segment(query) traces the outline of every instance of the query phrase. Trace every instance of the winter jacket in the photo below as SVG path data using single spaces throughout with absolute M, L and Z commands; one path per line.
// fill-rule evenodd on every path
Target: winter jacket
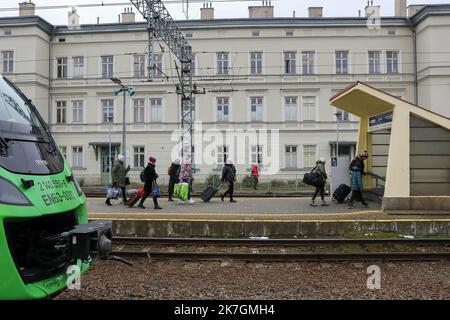
M 181 165 L 180 164 L 172 163 L 169 170 L 169 176 L 171 180 L 178 181 L 181 169 Z
M 187 164 L 182 164 L 180 171 L 179 178 L 180 180 L 185 182 L 189 182 L 193 180 L 192 169 L 191 165 L 186 163 Z
M 258 167 L 256 165 L 252 167 L 251 175 L 254 176 L 259 177 Z
M 358 156 L 350 163 L 349 170 L 352 171 L 358 171 L 364 174 L 364 167 L 365 169 L 364 161 Z
M 125 168 L 123 161 L 117 160 L 114 165 L 111 171 L 112 179 L 113 183 L 114 183 L 119 187 L 124 188 L 126 184 L 126 176 L 130 168 Z
M 224 182 L 234 182 L 236 177 L 236 170 L 234 165 L 232 164 L 226 164 L 223 168 L 221 181 Z
M 158 176 L 158 175 L 156 172 L 155 167 L 153 164 L 149 163 L 148 164 L 145 169 L 144 174 L 146 181 L 144 186 L 144 190 L 149 191 L 151 191 L 153 182 L 157 180 Z
M 315 172 L 319 173 L 325 181 L 327 178 L 326 170 L 324 164 L 324 163 L 319 160 L 317 161 L 316 162 L 316 167 Z

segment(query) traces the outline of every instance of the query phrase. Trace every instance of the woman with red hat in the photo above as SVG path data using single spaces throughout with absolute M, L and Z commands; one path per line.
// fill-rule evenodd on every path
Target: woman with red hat
M 144 187 L 144 193 L 140 202 L 138 206 L 140 208 L 145 209 L 144 205 L 143 205 L 147 197 L 151 194 L 153 199 L 154 205 L 154 209 L 159 209 L 157 210 L 163 209 L 158 205 L 158 201 L 157 199 L 159 195 L 155 192 L 157 186 L 156 182 L 158 175 L 155 170 L 156 162 L 156 158 L 150 156 L 149 162 L 144 172 L 144 178 L 145 182 Z

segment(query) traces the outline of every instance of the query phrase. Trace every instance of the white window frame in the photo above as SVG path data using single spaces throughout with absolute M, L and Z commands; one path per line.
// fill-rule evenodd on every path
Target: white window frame
M 294 96 L 290 95 L 292 96 L 284 96 L 283 98 L 284 112 L 284 120 L 287 122 L 294 122 L 298 121 L 298 111 L 299 101 L 298 96 Z M 292 112 L 293 111 L 294 115 L 293 117 L 289 117 L 288 114 L 289 116 Z M 295 100 L 295 103 L 292 102 L 292 100 Z M 288 110 L 291 109 L 293 109 L 292 110 Z
M 133 77 L 136 78 L 145 78 L 146 76 L 146 55 L 144 54 L 136 54 L 132 56 L 133 66 L 132 71 L 133 69 Z
M 382 51 L 380 50 L 369 50 L 368 53 L 368 71 L 367 69 L 368 74 L 373 75 L 377 75 L 382 74 Z
M 150 109 L 151 122 L 156 123 L 162 123 L 163 121 L 163 98 L 161 97 L 151 97 L 149 101 Z M 159 102 L 159 104 L 157 103 L 155 102 Z
M 221 146 L 217 146 L 217 165 L 219 166 L 223 166 L 229 158 L 229 154 L 230 150 L 229 146 L 225 145 Z
M 163 61 L 163 53 L 156 53 L 158 54 L 154 54 L 154 63 L 153 61 L 155 68 L 152 69 L 153 77 L 157 78 L 159 77 L 163 77 L 163 72 L 164 68 Z
M 283 74 L 288 75 L 293 75 L 297 74 L 297 51 L 291 50 L 287 50 L 283 51 Z
M 133 100 L 133 123 L 136 124 L 144 124 L 145 122 L 145 98 L 136 98 L 134 99 Z M 138 104 L 139 101 L 139 106 Z M 136 112 L 139 111 L 138 113 Z
M 302 63 L 301 61 L 302 74 L 304 75 L 313 75 L 317 72 L 315 71 L 316 59 L 316 52 L 313 50 L 305 50 L 301 52 L 302 58 Z M 312 55 L 312 60 L 310 56 L 310 55 Z M 305 65 L 305 61 L 308 63 Z M 306 66 L 306 70 L 305 71 L 305 66 Z
M 230 122 L 230 97 L 220 96 L 216 98 L 216 116 L 217 122 Z M 225 109 L 227 110 L 227 114 L 225 114 Z M 223 110 L 219 110 L 220 107 Z
M 253 75 L 262 75 L 263 73 L 263 67 L 264 63 L 263 56 L 263 51 L 253 51 L 249 53 L 250 55 L 250 74 Z
M 68 72 L 69 70 L 68 61 L 68 57 L 57 57 L 56 60 L 56 78 L 59 79 L 67 79 L 69 76 Z
M 341 117 L 338 117 L 336 114 L 336 121 L 343 122 L 349 122 L 350 120 L 350 113 L 341 109 L 337 108 L 335 108 L 335 113 L 341 112 Z
M 335 74 L 340 75 L 347 75 L 351 73 L 350 68 L 350 51 L 348 50 L 336 50 L 335 53 L 334 62 L 335 60 Z M 343 68 L 343 61 L 347 61 L 347 67 L 346 72 L 338 72 L 338 66 Z M 345 59 L 342 57 L 339 58 L 340 63 L 338 64 L 338 53 L 346 53 L 346 59 Z
M 72 116 L 72 122 L 75 123 L 83 123 L 84 121 L 84 109 L 85 111 L 84 104 L 84 100 L 80 99 L 73 99 L 75 100 L 71 100 Z
M 318 99 L 317 95 L 309 94 L 306 94 L 302 95 L 301 109 L 302 121 L 305 122 L 314 122 L 318 120 L 317 118 L 319 116 L 317 115 L 319 106 L 318 105 Z M 313 117 L 313 119 L 307 119 L 305 116 L 306 112 L 305 111 L 305 98 L 314 98 L 314 112 L 312 113 Z
M 262 165 L 264 160 L 263 155 L 264 157 L 264 146 L 262 145 L 251 145 L 250 148 L 250 158 L 249 160 L 251 164 L 255 164 Z
M 104 124 L 114 123 L 115 119 L 115 113 L 114 106 L 115 108 L 115 103 L 114 99 L 102 99 L 100 100 L 101 108 L 101 122 Z M 112 114 L 112 119 L 110 120 L 108 120 L 108 115 L 111 114 Z M 104 103 L 108 101 L 108 102 L 112 102 L 112 105 L 107 105 Z M 106 119 L 105 116 L 105 110 L 106 112 Z
M 400 60 L 400 51 L 398 50 L 386 50 L 386 73 L 389 74 L 400 74 L 401 72 L 401 68 L 400 70 L 401 65 Z M 389 70 L 390 66 L 393 66 L 393 61 L 397 60 L 397 72 L 390 72 Z M 397 58 L 396 59 L 392 57 L 390 59 L 388 56 L 389 53 L 393 54 L 391 53 L 397 54 Z
M 145 158 L 145 146 L 143 145 L 134 145 L 132 146 L 133 154 L 133 167 L 136 168 L 140 168 L 145 167 L 146 163 Z M 142 149 L 144 150 L 142 151 L 140 150 L 136 151 L 137 148 Z M 136 164 L 136 160 L 138 160 L 138 164 Z M 142 164 L 141 162 L 142 159 Z
M 230 57 L 229 52 L 220 51 L 222 52 L 216 52 L 216 58 L 217 62 L 216 64 L 217 70 L 217 74 L 220 75 L 228 75 L 230 70 Z
M 315 167 L 315 164 L 317 160 L 317 144 L 307 144 L 303 145 L 303 168 L 311 168 Z M 311 158 L 312 159 L 307 159 L 306 156 L 306 149 L 310 147 L 313 147 L 314 149 L 314 153 L 310 152 L 308 153 Z M 307 164 L 307 160 L 311 160 L 311 162 Z
M 75 78 L 83 78 L 85 74 L 85 60 L 84 56 L 76 56 L 72 57 L 72 77 Z
M 68 104 L 67 100 L 57 100 L 55 101 L 56 107 L 56 124 L 66 124 L 68 123 L 67 114 L 68 116 L 67 108 L 67 104 Z M 63 119 L 61 118 L 62 116 L 63 118 Z
M 114 77 L 114 55 L 105 55 L 100 57 L 101 65 L 101 77 L 105 79 L 109 78 Z
M 2 69 L 4 74 L 7 74 L 14 73 L 15 61 L 15 55 L 13 50 L 5 50 L 1 52 L 2 56 Z
M 297 169 L 298 167 L 298 145 L 286 145 L 285 148 L 285 168 L 288 169 Z M 293 150 L 293 148 L 295 148 L 295 152 L 291 150 Z M 290 149 L 290 151 L 287 150 Z
M 251 122 L 263 122 L 264 120 L 264 97 L 262 96 L 254 96 L 250 97 L 250 118 Z M 255 103 L 254 99 L 261 99 L 261 102 L 257 101 Z M 255 107 L 255 112 L 252 111 L 254 105 Z
M 76 169 L 79 168 L 84 168 L 84 147 L 82 146 L 72 146 L 71 149 L 71 153 L 72 167 Z M 75 148 L 81 149 L 81 151 L 80 153 L 77 149 L 77 152 L 75 152 Z M 79 158 L 75 161 L 76 160 L 75 157 L 77 154 Z M 77 163 L 78 161 L 82 163 Z

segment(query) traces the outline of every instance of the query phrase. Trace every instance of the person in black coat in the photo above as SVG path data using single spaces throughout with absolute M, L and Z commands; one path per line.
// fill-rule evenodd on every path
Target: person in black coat
M 144 189 L 144 193 L 140 202 L 138 206 L 140 208 L 145 209 L 144 205 L 143 205 L 145 201 L 150 194 L 152 194 L 152 188 L 158 177 L 158 174 L 156 173 L 155 166 L 156 160 L 154 157 L 150 157 L 149 162 L 144 172 L 145 180 Z M 157 197 L 153 196 L 154 208 L 155 209 L 162 209 L 158 204 L 158 202 Z
M 171 165 L 169 168 L 168 173 L 169 177 L 168 196 L 168 201 L 173 201 L 172 197 L 174 190 L 175 183 L 176 184 L 180 182 L 179 177 L 181 169 L 181 158 L 177 158 Z
M 233 164 L 232 160 L 229 159 L 225 165 L 222 172 L 222 177 L 221 182 L 226 182 L 228 186 L 228 190 L 221 196 L 221 200 L 224 201 L 225 196 L 229 195 L 230 197 L 230 202 L 237 202 L 233 199 L 234 189 L 234 183 L 236 179 L 236 170 L 234 165 Z

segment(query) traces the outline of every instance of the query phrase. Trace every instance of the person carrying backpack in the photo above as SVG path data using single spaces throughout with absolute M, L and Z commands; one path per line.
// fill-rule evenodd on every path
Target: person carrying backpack
M 359 198 L 364 207 L 368 207 L 367 202 L 363 198 L 363 193 L 362 195 L 363 189 L 362 176 L 365 175 L 364 168 L 365 168 L 364 164 L 364 160 L 368 159 L 368 153 L 369 152 L 365 151 L 358 156 L 350 163 L 349 169 L 351 172 L 351 184 L 352 194 L 348 206 L 349 210 L 354 208 L 353 201 L 357 198 Z
M 141 179 L 145 181 L 144 184 L 144 194 L 143 194 L 138 207 L 145 210 L 144 203 L 148 196 L 151 194 L 153 199 L 154 205 L 154 209 L 158 210 L 162 209 L 158 203 L 158 196 L 153 192 L 157 186 L 156 182 L 158 175 L 155 170 L 156 162 L 156 158 L 150 156 L 149 163 L 143 171 Z
M 312 197 L 312 201 L 310 205 L 313 207 L 316 207 L 315 200 L 318 195 L 320 195 L 322 202 L 321 206 L 328 206 L 330 205 L 326 203 L 324 196 L 325 196 L 325 186 L 327 178 L 327 176 L 325 166 L 326 161 L 324 158 L 320 158 L 320 159 L 316 161 L 316 167 L 313 172 L 317 172 L 321 176 L 323 180 L 323 184 L 316 186 L 315 192 L 314 193 Z
M 173 161 L 168 170 L 169 179 L 168 194 L 168 201 L 173 201 L 172 197 L 174 190 L 175 183 L 176 184 L 180 182 L 179 177 L 181 169 L 181 158 L 179 157 Z
M 224 201 L 225 196 L 229 195 L 230 196 L 230 200 L 231 204 L 237 202 L 233 199 L 234 189 L 234 183 L 236 180 L 236 169 L 231 159 L 228 159 L 224 167 L 223 168 L 221 182 L 226 182 L 228 186 L 228 190 L 221 196 L 221 200 Z

